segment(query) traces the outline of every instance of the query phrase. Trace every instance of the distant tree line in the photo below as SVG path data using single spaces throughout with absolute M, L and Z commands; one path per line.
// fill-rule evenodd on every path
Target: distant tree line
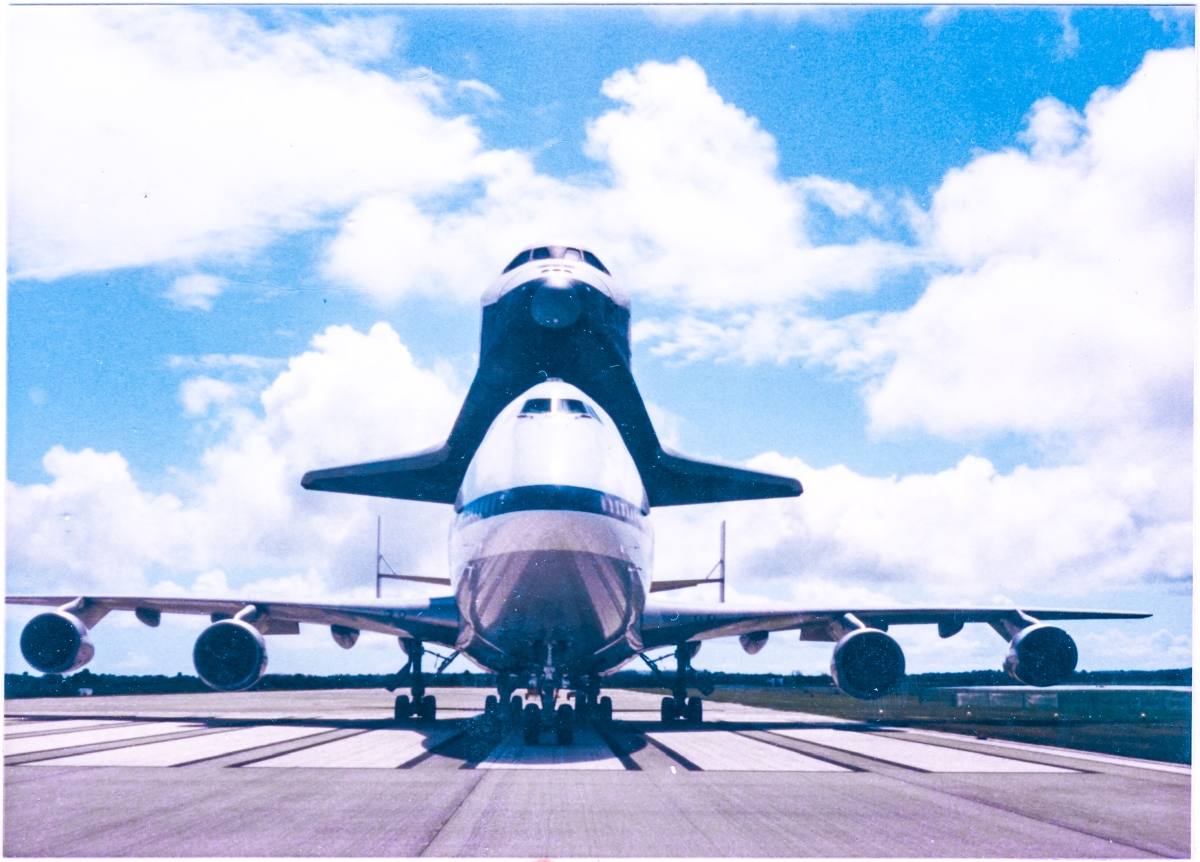
M 79 696 L 81 690 L 89 690 L 94 696 L 138 694 L 199 693 L 211 691 L 196 677 L 181 674 L 134 676 L 95 674 L 86 669 L 69 676 L 17 674 L 5 674 L 5 699 Z M 256 685 L 255 690 L 374 689 L 393 684 L 392 674 L 337 674 L 328 676 L 268 674 Z M 1191 686 L 1191 668 L 1153 671 L 1077 671 L 1066 684 L 1079 685 L 1142 685 Z M 738 687 L 829 688 L 833 683 L 829 675 L 790 675 L 701 672 L 716 687 Z M 966 672 L 910 674 L 903 685 L 908 689 L 943 687 L 1020 685 L 999 670 L 978 670 Z M 668 681 L 648 672 L 620 671 L 605 678 L 605 686 L 625 688 L 662 688 Z M 429 679 L 433 685 L 451 687 L 495 687 L 495 674 L 465 672 L 447 673 Z

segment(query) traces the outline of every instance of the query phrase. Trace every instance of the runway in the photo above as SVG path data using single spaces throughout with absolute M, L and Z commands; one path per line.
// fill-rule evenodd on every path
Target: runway
M 369 690 L 276 692 L 6 701 L 4 851 L 8 856 L 624 856 L 1141 857 L 1190 855 L 1190 766 L 842 721 L 821 716 L 707 702 L 703 728 L 663 728 L 656 696 L 614 690 L 614 722 L 580 727 L 572 746 L 525 745 L 519 732 L 510 730 L 483 756 L 471 745 L 466 720 L 480 713 L 487 690 L 438 688 L 439 718 L 433 725 L 395 725 L 387 692 Z

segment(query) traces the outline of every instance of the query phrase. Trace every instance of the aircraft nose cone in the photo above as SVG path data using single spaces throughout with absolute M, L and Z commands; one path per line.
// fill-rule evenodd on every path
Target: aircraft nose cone
M 545 284 L 537 288 L 532 299 L 530 309 L 532 318 L 540 325 L 548 328 L 559 329 L 570 326 L 578 320 L 582 309 L 580 299 L 574 286 L 559 287 Z

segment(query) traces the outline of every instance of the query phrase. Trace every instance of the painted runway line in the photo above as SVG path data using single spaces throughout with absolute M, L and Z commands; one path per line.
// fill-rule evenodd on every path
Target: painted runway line
M 965 738 L 974 744 L 991 747 L 1014 750 L 1035 754 L 1048 754 L 1054 756 L 1094 762 L 1190 776 L 1193 772 L 1190 765 L 1146 760 L 1142 759 L 1095 753 L 1060 747 L 991 739 L 982 740 L 958 735 L 915 729 L 904 729 L 905 733 L 951 740 L 961 740 Z
M 989 755 L 936 745 L 905 741 L 877 733 L 826 729 L 782 729 L 770 731 L 775 734 L 933 773 L 1069 773 L 1068 769 Z
M 795 772 L 850 772 L 846 768 L 793 751 L 726 731 L 669 731 L 644 734 L 649 738 L 673 751 L 704 771 L 772 771 Z
M 26 721 L 6 723 L 4 734 L 6 739 L 38 735 L 42 735 L 89 728 L 112 727 L 130 725 L 130 722 L 105 719 L 69 719 L 67 720 L 46 720 Z
M 575 732 L 573 743 L 569 747 L 552 744 L 538 745 L 525 745 L 522 732 L 516 729 L 507 736 L 487 759 L 477 765 L 478 769 L 552 769 L 575 770 L 624 770 L 625 766 L 598 734 L 590 728 L 578 727 Z
M 201 724 L 173 722 L 156 722 L 131 725 L 127 724 L 65 733 L 11 738 L 6 737 L 4 744 L 4 756 L 33 753 L 78 746 L 138 739 L 200 728 Z
M 168 741 L 155 742 L 40 761 L 28 765 L 63 766 L 130 766 L 169 767 L 234 753 L 325 732 L 329 728 L 275 726 L 266 725 L 238 729 Z
M 449 730 L 425 733 L 404 729 L 370 731 L 292 752 L 247 765 L 246 768 L 258 767 L 279 768 L 362 768 L 395 769 L 419 756 L 454 735 L 455 731 Z

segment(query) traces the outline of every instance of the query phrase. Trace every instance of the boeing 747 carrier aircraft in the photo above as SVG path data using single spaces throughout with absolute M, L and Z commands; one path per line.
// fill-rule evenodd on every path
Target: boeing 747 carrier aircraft
M 798 496 L 802 485 L 790 478 L 689 459 L 661 445 L 630 371 L 630 298 L 596 255 L 580 247 L 546 245 L 521 250 L 484 295 L 479 368 L 447 441 L 434 449 L 393 459 L 308 472 L 301 481 L 305 489 L 421 501 L 454 507 L 447 578 L 413 575 L 408 579 L 449 586 L 452 596 L 405 603 L 383 600 L 365 604 L 110 596 L 9 596 L 8 603 L 57 606 L 26 624 L 19 643 L 29 665 L 48 674 L 81 669 L 94 655 L 88 632 L 110 611 L 132 611 L 145 624 L 157 627 L 163 613 L 206 614 L 213 620 L 194 644 L 194 664 L 200 677 L 215 690 L 250 689 L 268 665 L 264 635 L 298 633 L 300 623 L 328 626 L 335 642 L 349 650 L 363 630 L 397 636 L 409 660 L 394 682 L 411 690 L 396 697 L 396 720 L 434 718 L 437 704 L 426 692 L 425 645 L 446 647 L 497 674 L 498 697 L 488 696 L 488 712 L 521 722 L 531 744 L 546 730 L 568 744 L 579 717 L 611 718 L 611 700 L 600 695 L 605 674 L 652 650 L 674 649 L 673 694 L 662 701 L 662 721 L 701 723 L 706 680 L 692 670 L 692 660 L 704 639 L 737 636 L 747 653 L 758 653 L 772 632 L 798 630 L 801 640 L 831 642 L 833 680 L 844 693 L 866 699 L 882 696 L 903 680 L 905 657 L 887 629 L 896 624 L 932 624 L 948 639 L 969 623 L 986 623 L 1011 644 L 1004 669 L 1026 685 L 1049 686 L 1067 679 L 1077 664 L 1073 638 L 1047 621 L 1147 617 L 1133 612 L 996 608 L 865 608 L 809 606 L 785 609 L 682 605 L 655 600 L 653 594 L 700 584 L 706 580 L 654 581 L 651 512 L 657 507 Z M 576 706 L 554 704 L 562 689 L 573 693 Z M 526 686 L 537 694 L 528 705 L 513 692 Z

